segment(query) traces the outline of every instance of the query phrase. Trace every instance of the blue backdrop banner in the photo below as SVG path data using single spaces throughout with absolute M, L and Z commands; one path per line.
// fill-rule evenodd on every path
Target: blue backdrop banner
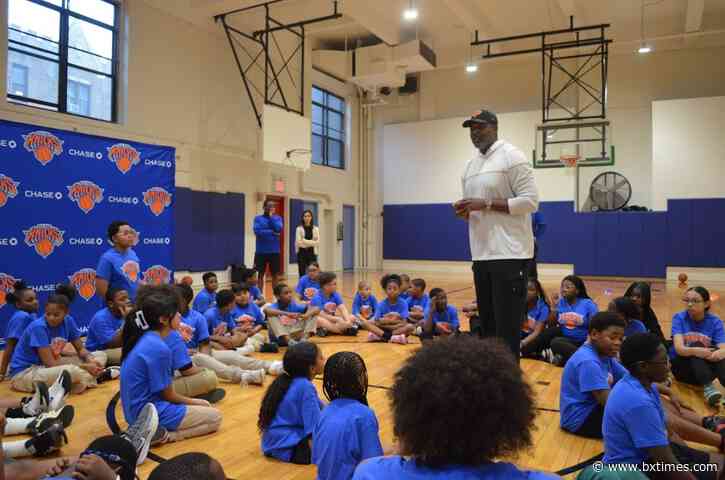
M 71 307 L 71 312 L 84 334 L 92 315 L 104 304 L 95 293 L 95 271 L 99 257 L 111 246 L 106 235 L 108 224 L 115 220 L 126 220 L 138 233 L 135 249 L 141 263 L 138 275 L 146 283 L 168 283 L 172 280 L 173 260 L 173 209 L 175 190 L 175 148 L 93 136 L 0 120 L 0 341 L 3 345 L 8 320 L 15 310 L 5 299 L 15 280 L 22 279 L 39 294 L 41 316 L 45 301 L 58 283 L 72 283 L 79 292 Z

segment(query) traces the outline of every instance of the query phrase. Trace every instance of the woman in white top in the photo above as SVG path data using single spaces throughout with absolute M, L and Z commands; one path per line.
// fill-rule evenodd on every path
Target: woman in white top
M 313 224 L 313 214 L 311 210 L 304 210 L 302 217 L 302 223 L 297 227 L 296 232 L 297 261 L 298 265 L 300 278 L 306 274 L 308 265 L 313 262 L 317 262 L 317 249 L 319 245 L 319 228 Z

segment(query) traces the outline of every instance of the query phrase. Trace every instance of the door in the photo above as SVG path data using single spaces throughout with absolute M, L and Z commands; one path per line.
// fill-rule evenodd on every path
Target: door
M 275 215 L 281 216 L 283 228 L 279 238 L 280 246 L 280 271 L 282 274 L 286 272 L 285 251 L 285 243 L 288 233 L 286 232 L 285 209 L 285 197 L 275 196 L 268 196 L 265 199 L 274 202 L 275 206 Z M 270 276 L 265 278 L 271 278 Z
M 343 270 L 347 271 L 354 270 L 355 266 L 355 207 L 353 206 L 343 205 Z

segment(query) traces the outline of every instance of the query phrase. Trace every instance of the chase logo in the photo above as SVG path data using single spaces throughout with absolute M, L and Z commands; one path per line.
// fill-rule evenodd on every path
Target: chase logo
M 160 160 L 156 159 L 147 159 L 143 162 L 145 166 L 153 166 L 161 168 L 171 168 L 173 164 L 172 163 L 171 161 Z
M 101 160 L 103 158 L 103 154 L 101 152 L 87 151 L 70 148 L 68 151 L 68 155 L 71 156 L 81 157 L 85 158 Z
M 25 190 L 24 193 L 24 197 L 30 199 L 53 200 L 60 200 L 63 198 L 63 194 L 60 192 L 47 191 L 43 191 Z
M 69 245 L 74 246 L 103 246 L 103 239 L 99 237 L 79 237 L 77 238 L 72 238 L 68 239 Z
M 91 181 L 79 181 L 67 187 L 68 191 L 68 198 L 78 205 L 79 208 L 86 214 L 87 214 L 99 203 L 103 200 L 103 189 Z
M 13 291 L 15 282 L 18 280 L 11 275 L 0 271 L 0 309 L 6 305 L 7 301 L 7 294 Z
M 119 143 L 111 146 L 112 147 L 107 147 L 108 154 L 108 158 L 115 164 L 119 171 L 125 175 L 132 167 L 140 162 L 140 152 L 130 145 L 123 143 Z
M 17 197 L 19 182 L 15 182 L 11 177 L 1 174 L 0 175 L 0 207 L 6 206 L 8 199 Z
M 150 238 L 144 238 L 143 241 L 143 245 L 170 245 L 170 237 L 154 237 Z
M 11 139 L 0 139 L 0 148 L 8 148 L 13 149 L 17 148 L 17 143 L 15 140 Z
M 125 196 L 119 196 L 109 195 L 107 199 L 108 203 L 118 203 L 130 205 L 136 205 L 139 203 L 139 199 L 137 197 Z
M 50 224 L 37 224 L 24 231 L 26 245 L 34 247 L 36 253 L 45 259 L 53 253 L 56 247 L 59 247 L 64 241 L 63 236 L 65 232 Z
M 0 247 L 14 247 L 18 245 L 18 239 L 15 237 L 0 237 Z
M 24 148 L 29 152 L 33 153 L 34 157 L 38 161 L 44 166 L 51 162 L 56 155 L 60 155 L 63 151 L 63 141 L 51 133 L 44 131 L 35 131 L 23 136 L 24 142 Z

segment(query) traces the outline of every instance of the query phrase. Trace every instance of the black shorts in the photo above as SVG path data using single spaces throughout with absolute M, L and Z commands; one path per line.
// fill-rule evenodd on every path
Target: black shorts
M 280 274 L 281 270 L 281 261 L 279 253 L 268 253 L 270 254 L 255 253 L 254 262 L 255 269 L 262 274 L 265 272 L 267 265 L 269 265 L 270 272 L 274 275 Z
M 710 463 L 710 455 L 706 452 L 694 449 L 687 446 L 670 442 L 670 447 L 675 457 L 681 464 L 693 466 L 696 465 L 702 465 Z M 696 471 L 692 470 L 689 472 L 699 480 L 716 480 L 719 472 L 713 471 Z M 648 472 L 648 478 L 659 478 L 656 474 Z

